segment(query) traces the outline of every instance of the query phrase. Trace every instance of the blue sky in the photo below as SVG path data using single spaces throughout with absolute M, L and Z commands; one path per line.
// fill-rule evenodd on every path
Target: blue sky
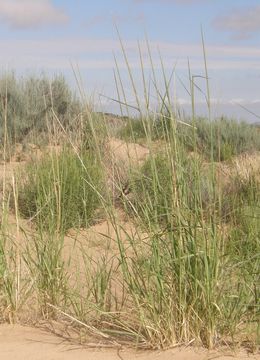
M 140 41 L 144 60 L 145 72 L 149 80 L 151 69 L 143 34 L 148 34 L 157 76 L 159 83 L 163 81 L 160 69 L 159 47 L 167 74 L 176 66 L 176 98 L 183 107 L 189 108 L 189 97 L 181 83 L 188 85 L 187 57 L 189 58 L 193 75 L 203 75 L 204 68 L 201 40 L 201 25 L 204 32 L 211 89 L 211 95 L 216 114 L 225 113 L 239 117 L 255 119 L 236 104 L 241 104 L 260 115 L 260 0 L 98 0 L 92 1 L 84 0 L 0 0 L 0 61 L 2 70 L 13 69 L 19 74 L 29 74 L 44 71 L 48 73 L 63 72 L 70 82 L 75 83 L 71 64 L 79 67 L 87 94 L 103 94 L 115 97 L 115 86 L 113 74 L 114 64 L 113 53 L 115 53 L 129 101 L 135 103 L 115 28 L 116 23 L 123 40 L 136 81 L 138 91 L 142 94 L 142 86 L 137 41 Z M 198 111 L 204 111 L 203 98 L 196 93 Z M 105 108 L 114 109 L 113 104 L 103 100 Z M 205 84 L 200 81 L 198 85 L 204 88 Z

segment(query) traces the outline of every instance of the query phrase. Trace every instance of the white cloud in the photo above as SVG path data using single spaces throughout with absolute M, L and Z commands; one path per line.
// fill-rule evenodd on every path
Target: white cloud
M 232 33 L 234 39 L 241 40 L 249 38 L 255 34 L 260 32 L 260 6 L 250 6 L 252 7 L 234 9 L 226 15 L 222 15 L 215 18 L 213 22 L 214 27 L 219 30 L 224 31 L 228 31 Z
M 0 40 L 0 61 L 3 65 L 10 64 L 14 67 L 21 68 L 26 68 L 35 67 L 36 63 L 38 67 L 49 68 L 58 68 L 62 69 L 70 67 L 70 61 L 77 62 L 80 68 L 84 69 L 88 68 L 97 69 L 110 69 L 114 68 L 113 51 L 115 52 L 120 68 L 125 68 L 125 64 L 122 57 L 119 41 L 111 39 L 88 39 L 80 38 L 54 39 L 39 40 Z M 252 46 L 207 46 L 208 69 L 221 70 L 260 70 L 260 49 Z M 165 69 L 172 69 L 177 61 L 177 70 L 183 69 L 187 70 L 187 57 L 189 57 L 192 70 L 199 70 L 203 71 L 204 65 L 202 48 L 200 44 L 179 44 L 163 42 L 150 42 L 150 46 L 155 67 L 159 69 L 161 68 L 160 58 L 156 49 L 160 48 L 161 53 L 164 63 Z M 140 69 L 140 66 L 137 43 L 129 40 L 124 43 L 130 64 L 133 69 Z M 150 62 L 145 42 L 139 42 L 142 48 L 144 65 L 145 69 L 150 69 Z
M 224 103 L 227 103 L 225 104 L 235 105 L 239 104 L 244 105 L 259 105 L 260 103 L 260 99 L 256 99 L 250 100 L 252 99 L 238 98 L 234 98 L 232 99 L 231 99 Z
M 185 105 L 190 106 L 191 104 L 191 100 L 187 98 L 177 98 L 177 104 L 181 106 L 187 106 Z
M 53 5 L 50 0 L 0 0 L 0 19 L 10 27 L 12 28 L 19 29 L 37 28 L 46 25 L 55 24 L 63 24 L 68 21 L 68 17 L 63 10 Z
M 238 104 L 245 104 L 243 105 L 251 103 L 251 101 L 249 101 L 243 98 L 234 98 L 230 99 L 228 102 L 227 100 L 227 104 L 233 105 Z
M 260 99 L 255 99 L 251 100 L 251 103 L 254 104 L 260 104 Z

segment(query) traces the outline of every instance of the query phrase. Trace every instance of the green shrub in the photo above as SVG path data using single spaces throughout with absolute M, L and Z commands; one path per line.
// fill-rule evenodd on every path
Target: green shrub
M 171 121 L 172 121 L 171 117 L 163 114 L 155 117 L 151 115 L 150 117 L 142 118 L 131 118 L 127 120 L 125 124 L 118 132 L 117 136 L 122 139 L 126 141 L 132 141 L 137 142 L 146 139 L 149 135 L 152 140 L 167 139 L 169 135 L 171 127 Z
M 188 126 L 177 122 L 177 131 L 176 135 L 179 141 L 185 146 L 188 151 L 192 151 L 197 150 L 208 159 L 212 159 L 215 161 L 222 161 L 229 160 L 236 155 L 247 152 L 260 150 L 260 139 L 258 131 L 256 131 L 256 126 L 226 118 L 217 119 L 211 122 L 203 118 L 197 118 L 193 121 L 186 119 Z M 153 117 L 145 120 L 141 119 L 129 119 L 125 126 L 119 131 L 118 136 L 123 139 L 129 141 L 139 141 L 146 138 L 146 131 L 150 130 L 152 140 L 164 139 L 168 140 L 171 133 L 171 122 L 174 120 L 169 116 L 165 116 L 161 115 L 154 119 Z M 150 124 L 148 128 L 148 123 Z
M 127 141 L 137 141 L 145 138 L 145 129 L 144 124 L 141 119 L 135 119 L 129 118 L 131 119 L 127 119 L 126 123 L 120 129 L 117 135 L 120 138 Z
M 251 125 L 244 122 L 239 122 L 231 119 L 223 118 L 215 120 L 211 122 L 206 119 L 200 118 L 191 123 L 196 127 L 195 138 L 193 129 L 191 127 L 183 126 L 178 126 L 178 136 L 185 146 L 190 150 L 194 150 L 194 142 L 198 150 L 202 154 L 208 159 L 211 159 L 211 155 L 214 161 L 222 161 L 229 160 L 236 155 L 247 152 L 260 150 L 260 138 L 255 128 Z

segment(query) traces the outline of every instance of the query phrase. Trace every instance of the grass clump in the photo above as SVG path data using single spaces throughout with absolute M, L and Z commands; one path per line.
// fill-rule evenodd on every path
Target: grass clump
M 144 252 L 140 251 L 134 241 L 129 241 L 133 256 L 127 256 L 128 248 L 120 243 L 123 272 L 125 281 L 135 304 L 141 327 L 140 333 L 152 346 L 167 347 L 177 343 L 188 342 L 195 339 L 210 349 L 222 340 L 232 338 L 233 342 L 242 327 L 253 323 L 256 328 L 259 311 L 259 218 L 253 206 L 260 206 L 255 203 L 255 186 L 252 182 L 246 186 L 248 192 L 238 187 L 229 196 L 229 216 L 226 215 L 223 203 L 227 193 L 224 189 L 220 190 L 210 172 L 206 178 L 200 163 L 195 159 L 181 153 L 176 160 L 171 152 L 165 154 L 155 155 L 144 164 L 137 179 L 133 181 L 131 208 L 141 221 L 144 232 L 149 234 L 146 239 Z M 250 208 L 252 218 L 248 222 L 245 217 L 245 210 Z M 243 204 L 244 210 L 239 207 Z
M 68 299 L 68 281 L 69 277 L 68 270 L 68 260 L 67 263 L 62 255 L 64 244 L 64 239 L 62 235 L 53 234 L 49 233 L 48 236 L 44 236 L 44 232 L 40 232 L 34 235 L 27 244 L 23 257 L 28 269 L 29 276 L 33 282 L 33 286 L 36 291 L 37 305 L 37 309 L 44 318 L 52 318 L 56 315 L 54 310 L 49 305 L 49 304 L 63 308 L 67 305 Z
M 27 166 L 26 172 L 21 176 L 18 188 L 18 206 L 20 214 L 26 218 L 31 218 L 35 220 L 38 226 L 60 231 L 65 231 L 72 227 L 76 227 L 87 226 L 92 223 L 94 219 L 95 211 L 98 207 L 100 198 L 98 192 L 102 186 L 102 176 L 99 167 L 99 163 L 91 153 L 87 152 L 81 154 L 79 158 L 73 151 L 64 149 L 60 154 L 56 154 L 48 155 L 37 162 L 33 162 Z
M 131 191 L 130 202 L 130 209 L 135 209 L 139 216 L 147 224 L 153 223 L 161 226 L 175 227 L 177 220 L 180 216 L 184 218 L 189 217 L 209 218 L 213 214 L 218 212 L 220 204 L 215 197 L 214 189 L 215 183 L 215 179 L 212 175 L 209 169 L 204 169 L 202 159 L 198 156 L 191 156 L 184 150 L 180 144 L 178 159 L 176 159 L 171 148 L 151 155 L 141 167 L 139 171 L 133 173 L 133 175 L 130 179 L 130 187 Z M 182 206 L 178 207 L 181 202 Z
M 172 204 L 171 200 L 172 196 L 172 170 L 164 154 L 160 154 L 156 156 L 148 158 L 141 168 L 140 172 L 134 173 L 130 181 L 131 196 L 132 208 L 136 209 L 138 213 L 145 222 L 154 222 L 158 224 L 167 222 L 167 216 L 171 210 Z

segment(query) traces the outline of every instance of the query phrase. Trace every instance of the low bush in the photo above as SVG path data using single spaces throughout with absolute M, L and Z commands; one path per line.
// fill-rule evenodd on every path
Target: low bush
M 222 161 L 229 160 L 235 155 L 252 151 L 260 150 L 260 138 L 256 126 L 243 122 L 239 122 L 231 119 L 223 118 L 217 119 L 211 122 L 203 118 L 197 118 L 193 121 L 187 118 L 186 123 L 191 126 L 187 126 L 181 123 L 177 123 L 177 131 L 176 135 L 179 141 L 186 147 L 188 151 L 199 151 L 206 159 L 216 161 Z M 148 129 L 149 129 L 152 140 L 164 139 L 168 140 L 171 133 L 171 122 L 174 120 L 169 117 L 165 116 L 161 116 L 155 119 L 150 118 L 148 127 L 148 120 L 138 119 L 129 119 L 125 126 L 119 132 L 118 136 L 127 141 L 139 141 L 146 138 Z

